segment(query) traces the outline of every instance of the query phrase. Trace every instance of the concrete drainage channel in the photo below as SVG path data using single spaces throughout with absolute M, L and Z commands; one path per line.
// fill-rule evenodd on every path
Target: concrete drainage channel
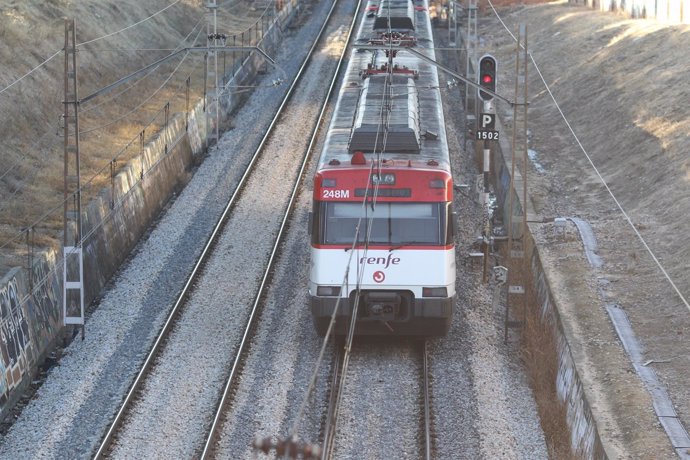
M 532 224 L 528 224 L 524 245 L 525 256 L 530 263 L 531 271 L 523 276 L 526 289 L 526 309 L 521 339 L 525 361 L 534 391 L 546 437 L 549 441 L 550 455 L 555 458 L 567 458 L 574 455 L 580 458 L 608 458 L 600 437 L 569 343 L 540 255 L 540 250 L 532 234 Z M 510 152 L 510 147 L 503 138 L 496 146 L 492 160 L 492 168 L 496 175 L 496 195 L 506 215 L 510 182 L 511 162 L 503 152 Z M 593 233 L 585 231 L 588 226 L 585 222 L 573 220 L 582 233 L 582 239 L 590 244 L 588 257 L 598 261 Z M 505 261 L 508 248 L 499 248 Z M 527 215 L 532 215 L 528 196 Z M 514 199 L 520 202 L 520 193 L 514 193 Z M 517 170 L 515 183 L 522 181 Z M 555 228 L 565 224 L 560 218 Z M 499 119 L 497 129 L 502 130 Z
M 676 454 L 683 459 L 690 459 L 690 437 L 680 421 L 666 390 L 660 383 L 655 373 L 643 361 L 641 348 L 634 335 L 625 311 L 617 306 L 603 302 L 606 279 L 597 277 L 598 289 L 584 289 L 593 270 L 599 269 L 604 265 L 597 253 L 597 242 L 591 227 L 586 221 L 572 216 L 549 221 L 529 223 L 524 243 L 525 256 L 529 262 L 530 272 L 523 276 L 526 292 L 526 309 L 521 339 L 526 363 L 552 458 L 605 458 L 648 453 L 643 445 L 648 442 L 639 425 L 630 432 L 621 435 L 617 420 L 606 412 L 618 403 L 607 399 L 600 389 L 605 386 L 624 393 L 632 381 L 637 391 L 651 400 L 639 404 L 636 415 L 642 418 L 649 416 L 640 412 L 653 405 L 653 416 L 664 430 Z M 502 139 L 494 155 L 492 167 L 496 174 L 496 194 L 499 204 L 506 204 L 510 182 L 510 164 L 503 152 L 510 152 L 510 146 Z M 598 369 L 589 369 L 599 357 L 584 343 L 588 340 L 607 343 L 601 350 L 603 354 L 615 349 L 616 369 L 610 369 L 611 373 L 621 372 L 630 374 L 623 382 L 609 384 L 606 370 L 603 384 Z M 586 261 L 579 262 L 582 271 L 571 273 L 559 266 L 570 256 L 558 253 L 558 246 L 571 244 L 569 239 L 578 244 L 568 250 L 571 256 L 574 252 L 580 260 L 584 254 Z M 589 325 L 580 319 L 589 312 L 576 312 L 583 304 L 587 304 L 590 312 L 596 311 L 598 322 L 613 324 L 604 324 L 600 330 L 588 334 L 581 331 Z M 607 428 L 603 440 L 596 420 L 603 421 Z M 526 215 L 534 215 L 527 197 Z M 504 260 L 508 257 L 507 248 L 500 248 Z M 634 446 L 626 436 L 639 437 Z M 520 183 L 522 179 L 517 171 L 514 183 Z M 504 217 L 509 213 L 503 205 Z
M 541 261 L 538 248 L 530 235 L 526 247 L 531 266 L 531 271 L 527 293 L 527 315 L 523 335 L 525 353 L 533 359 L 526 362 L 536 394 L 535 398 L 540 406 L 540 413 L 545 434 L 553 441 L 552 449 L 566 449 L 568 444 L 571 452 L 580 458 L 607 458 L 598 431 L 570 346 L 568 337 L 563 327 L 557 304 Z M 553 419 L 561 417 L 561 424 Z M 551 406 L 555 402 L 559 408 Z
M 571 452 L 579 458 L 616 458 L 620 452 L 615 443 L 602 441 L 596 423 L 597 417 L 593 413 L 587 396 L 597 392 L 584 390 L 592 386 L 584 383 L 578 368 L 588 365 L 582 360 L 582 353 L 573 352 L 571 344 L 577 342 L 578 337 L 568 332 L 573 327 L 564 327 L 563 321 L 573 321 L 562 317 L 562 309 L 552 291 L 549 281 L 549 269 L 543 265 L 539 246 L 529 234 L 526 250 L 531 263 L 527 293 L 527 315 L 522 337 L 528 370 L 533 383 L 545 433 L 552 442 L 551 449 L 565 448 L 569 442 Z M 690 459 L 690 453 L 686 448 L 690 443 L 690 439 L 676 412 L 667 392 L 652 369 L 646 366 L 641 347 L 634 334 L 625 311 L 616 305 L 595 305 L 605 310 L 625 351 L 625 356 L 631 363 L 635 373 L 651 396 L 654 413 L 667 435 L 677 455 L 682 459 Z M 596 240 L 588 223 L 577 218 L 567 218 L 575 225 L 589 265 L 595 269 L 603 264 L 596 253 Z M 567 440 L 563 433 L 558 433 L 559 424 L 552 419 L 565 417 L 565 426 L 559 428 L 567 430 Z M 561 407 L 561 415 L 555 408 L 549 405 L 554 403 Z M 560 458 L 563 453 L 557 451 L 555 457 Z M 626 445 L 634 452 L 635 447 Z

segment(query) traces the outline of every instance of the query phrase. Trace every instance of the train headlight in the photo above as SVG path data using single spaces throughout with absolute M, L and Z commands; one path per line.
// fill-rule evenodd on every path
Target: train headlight
M 447 291 L 447 287 L 424 287 L 422 290 L 422 297 L 448 297 Z
M 336 297 L 340 295 L 340 286 L 318 286 L 317 289 L 317 296 L 327 296 Z

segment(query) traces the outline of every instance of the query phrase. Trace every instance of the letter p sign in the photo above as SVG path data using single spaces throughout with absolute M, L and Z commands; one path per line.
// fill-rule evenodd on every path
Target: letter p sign
M 495 121 L 495 114 L 486 113 L 482 113 L 480 114 L 481 118 L 481 129 L 484 130 L 492 130 L 494 129 Z

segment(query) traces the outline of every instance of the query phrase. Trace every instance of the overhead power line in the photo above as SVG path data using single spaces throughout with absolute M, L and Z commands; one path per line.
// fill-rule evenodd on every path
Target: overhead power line
M 41 63 L 19 78 L 1 90 L 0 91 L 0 95 L 8 90 L 39 69 L 49 62 L 62 52 L 61 48 L 48 58 Z
M 115 99 L 133 88 L 157 70 L 156 66 L 141 77 L 140 79 L 108 98 L 95 105 L 92 105 L 87 108 L 80 111 L 80 114 L 83 115 L 105 104 L 111 103 Z M 188 42 L 190 37 L 205 18 L 202 17 L 193 27 L 192 29 L 172 51 L 175 52 L 184 47 L 184 45 Z M 200 29 L 192 41 L 193 45 L 197 40 L 203 29 Z M 185 54 L 182 60 L 183 62 L 187 55 Z

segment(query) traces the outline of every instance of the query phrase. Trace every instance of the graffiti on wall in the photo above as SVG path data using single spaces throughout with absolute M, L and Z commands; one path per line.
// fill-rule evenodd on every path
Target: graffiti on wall
M 4 408 L 12 390 L 29 374 L 39 355 L 50 346 L 61 330 L 60 288 L 59 277 L 49 269 L 51 264 L 44 259 L 32 266 L 31 278 L 33 282 L 33 290 L 27 299 L 26 295 L 29 289 L 24 281 L 25 277 L 21 274 L 10 278 L 6 285 L 0 287 L 0 410 Z
M 49 265 L 46 261 L 42 261 L 33 265 L 32 274 L 34 282 L 33 294 L 29 302 L 29 309 L 28 314 L 32 332 L 32 339 L 39 350 L 43 350 L 57 335 L 62 327 L 61 316 L 61 309 L 59 304 L 61 287 L 60 286 L 58 277 L 55 273 L 50 271 Z
M 30 345 L 29 328 L 21 303 L 17 278 L 13 277 L 8 284 L 0 288 L 0 371 L 2 375 L 0 379 L 0 404 L 4 403 L 9 395 L 9 391 L 19 383 L 27 366 L 25 355 Z

